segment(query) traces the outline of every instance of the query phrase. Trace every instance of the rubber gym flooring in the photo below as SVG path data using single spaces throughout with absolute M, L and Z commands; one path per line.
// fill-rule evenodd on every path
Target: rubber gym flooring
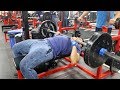
M 0 79 L 17 79 L 17 76 L 14 74 L 16 74 L 16 70 L 14 66 L 12 55 L 11 49 L 9 43 L 9 41 L 6 43 L 4 39 L 4 34 L 2 32 L 1 27 L 2 23 L 0 23 Z M 67 69 L 68 70 L 58 72 L 47 77 L 44 77 L 44 79 L 93 79 L 93 78 L 81 70 L 77 68 L 73 67 L 75 68 Z M 86 39 L 90 38 L 94 31 L 95 30 L 81 30 L 82 36 L 85 40 Z M 84 60 L 81 60 L 79 61 L 80 65 L 81 65 L 85 67 L 94 72 L 96 72 L 96 69 L 93 69 L 88 66 L 84 63 Z M 115 73 L 117 74 L 114 74 L 114 76 L 109 76 L 104 79 L 120 79 L 120 75 L 119 73 Z M 65 61 L 66 60 L 61 60 L 58 64 L 58 66 L 63 66 Z M 103 67 L 103 71 L 106 70 L 108 70 L 108 67 L 104 66 Z M 117 32 L 118 31 L 113 31 L 112 34 L 116 34 Z

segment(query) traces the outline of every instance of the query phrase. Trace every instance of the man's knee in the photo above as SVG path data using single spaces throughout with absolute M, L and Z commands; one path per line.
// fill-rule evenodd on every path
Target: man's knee
M 13 45 L 12 50 L 16 50 L 17 49 L 17 45 L 15 45 L 17 44 Z
M 22 72 L 23 74 L 25 72 L 30 68 L 28 64 L 27 66 L 28 63 L 26 61 L 22 60 L 19 65 L 20 69 Z
M 12 48 L 12 50 L 14 58 L 16 58 L 17 57 L 18 49 L 17 45 L 14 45 Z
M 12 48 L 13 52 L 14 52 L 18 51 L 19 47 L 18 48 L 18 44 L 14 44 Z
M 36 70 L 32 70 L 34 69 L 29 65 L 29 63 L 23 60 L 20 62 L 20 70 L 25 78 L 28 79 L 38 79 L 37 74 L 35 71 Z

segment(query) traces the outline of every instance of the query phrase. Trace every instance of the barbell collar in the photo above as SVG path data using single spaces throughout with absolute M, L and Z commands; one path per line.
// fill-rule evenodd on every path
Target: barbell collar
M 101 48 L 100 52 L 99 50 L 99 55 L 103 57 L 103 56 L 108 57 L 114 60 L 116 60 L 120 62 L 120 57 L 114 54 L 107 51 L 107 49 L 103 48 Z

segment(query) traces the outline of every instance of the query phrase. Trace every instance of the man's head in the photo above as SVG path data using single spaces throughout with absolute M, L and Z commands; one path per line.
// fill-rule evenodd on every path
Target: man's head
M 73 33 L 72 37 L 81 37 L 81 32 L 78 30 L 76 30 L 74 34 Z

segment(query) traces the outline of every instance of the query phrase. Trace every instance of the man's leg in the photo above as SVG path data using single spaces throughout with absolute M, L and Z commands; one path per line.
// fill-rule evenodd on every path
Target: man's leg
M 105 11 L 97 11 L 96 26 L 97 28 L 96 27 L 96 32 L 101 31 L 102 31 L 102 28 L 101 30 L 102 26 L 106 26 L 107 14 L 107 12 Z
M 24 40 L 26 41 L 22 41 L 20 42 L 15 44 L 12 49 L 14 58 L 23 56 L 24 55 L 28 53 L 29 53 L 30 48 L 33 43 L 37 41 L 35 40 Z
M 38 44 L 34 46 L 33 46 L 30 52 L 24 57 L 20 63 L 20 69 L 23 75 L 26 79 L 38 79 L 37 73 L 34 69 L 34 68 L 42 63 L 44 63 L 52 59 L 53 57 L 53 51 L 49 45 L 45 44 L 44 44 L 37 46 Z
M 102 32 L 102 28 L 97 28 L 96 26 L 95 32 Z
M 13 55 L 16 69 L 19 70 L 19 66 L 20 62 L 24 57 L 25 55 L 29 53 L 30 47 L 33 42 L 36 42 L 32 40 L 26 40 L 15 44 L 12 49 L 13 51 Z

